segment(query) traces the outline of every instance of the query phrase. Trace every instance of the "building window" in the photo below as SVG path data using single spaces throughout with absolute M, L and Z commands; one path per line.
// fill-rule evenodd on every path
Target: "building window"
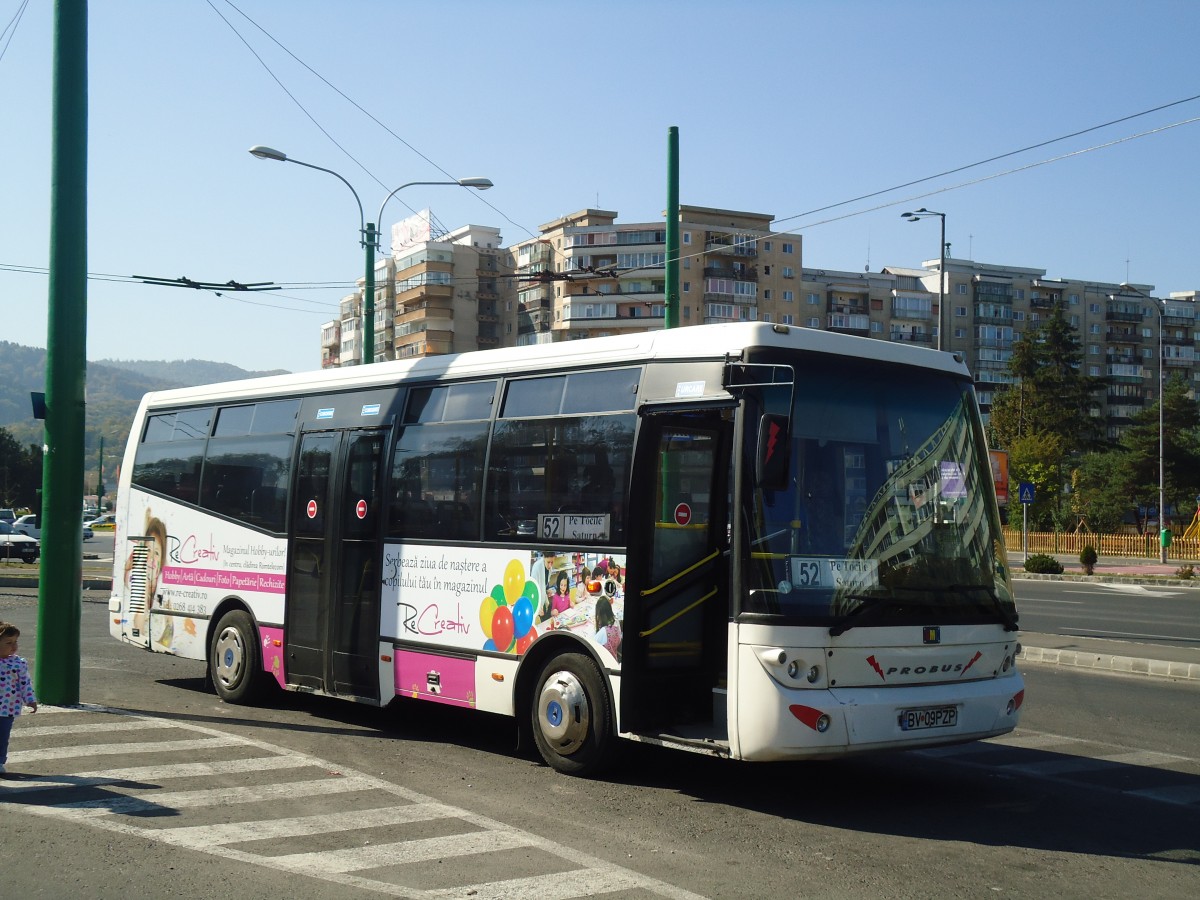
M 964 284 L 956 284 L 955 287 L 955 293 L 961 295 L 967 294 L 967 286 Z
M 691 233 L 685 231 L 683 234 L 683 244 L 691 244 Z
M 762 321 L 766 323 L 772 322 L 770 313 L 765 313 L 762 317 Z
M 1088 351 L 1089 355 L 1099 355 L 1100 349 L 1098 345 L 1094 344 L 1088 344 Z
M 782 252 L 786 254 L 790 254 L 794 252 L 794 244 L 786 242 L 782 244 Z
M 1023 321 L 1025 317 L 1024 311 L 1014 310 L 1012 316 L 1014 321 Z
M 964 338 L 966 334 L 965 329 L 959 328 L 955 328 L 953 334 L 954 338 Z M 936 328 L 935 331 L 936 334 Z
M 1080 300 L 1079 295 L 1075 294 L 1069 294 L 1069 305 L 1078 305 Z
M 820 324 L 820 319 L 816 317 L 812 317 L 807 320 L 807 327 L 814 328 L 819 328 Z
M 1088 307 L 1088 312 L 1095 314 L 1101 311 L 1099 303 L 1090 303 Z
M 1024 289 L 1014 289 L 1014 295 L 1015 299 L 1020 300 L 1025 300 L 1025 293 Z
M 686 294 L 690 292 L 690 282 L 685 281 L 682 285 L 682 292 Z
M 771 266 L 769 265 L 764 265 L 764 275 L 769 276 L 771 273 Z
M 789 325 L 793 325 L 793 316 L 789 314 L 784 314 L 786 315 L 781 316 L 781 320 L 782 324 Z M 819 320 L 814 319 L 809 321 L 816 322 Z
M 771 241 L 764 241 L 763 245 L 764 247 L 764 252 L 771 252 L 773 246 Z
M 807 301 L 809 305 L 819 305 L 819 299 L 818 294 L 814 293 L 809 293 L 807 296 Z
M 967 313 L 967 307 L 963 306 L 958 306 L 960 307 L 955 307 L 955 313 L 954 313 L 956 317 L 966 317 Z
M 1101 367 L 1097 365 L 1095 366 L 1089 366 L 1088 371 L 1089 375 L 1093 377 L 1097 377 L 1101 375 Z
M 769 289 L 764 289 L 764 300 L 769 302 L 772 298 L 772 290 L 768 288 Z
M 873 320 L 870 324 L 870 331 L 874 333 L 882 333 L 882 323 Z
M 794 298 L 794 293 L 790 290 L 784 290 L 783 293 L 783 298 L 784 302 L 793 302 Z
M 789 266 L 784 266 L 782 274 L 786 278 L 794 278 L 794 268 Z

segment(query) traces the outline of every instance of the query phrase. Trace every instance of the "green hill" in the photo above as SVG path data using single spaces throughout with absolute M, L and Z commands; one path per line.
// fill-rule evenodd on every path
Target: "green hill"
M 144 393 L 162 389 L 277 374 L 283 371 L 248 371 L 229 364 L 199 360 L 173 361 L 137 361 L 104 360 L 87 364 L 86 383 L 85 448 L 89 467 L 94 465 L 102 434 L 107 455 L 120 452 L 126 441 L 133 416 Z M 30 393 L 44 391 L 46 350 L 0 341 L 0 427 L 7 429 L 20 445 L 41 444 L 43 439 L 42 423 L 33 418 Z

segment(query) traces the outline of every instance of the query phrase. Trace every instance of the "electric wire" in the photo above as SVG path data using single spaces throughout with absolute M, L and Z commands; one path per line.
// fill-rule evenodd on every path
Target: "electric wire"
M 3 41 L 3 45 L 0 49 L 0 62 L 4 58 L 15 34 L 18 26 L 28 6 L 29 0 L 23 0 L 14 15 L 4 29 L 0 34 L 0 41 Z

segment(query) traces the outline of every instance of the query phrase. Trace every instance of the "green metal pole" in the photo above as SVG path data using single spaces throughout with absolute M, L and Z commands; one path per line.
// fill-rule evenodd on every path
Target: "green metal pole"
M 46 386 L 45 448 L 43 469 L 42 548 L 39 583 L 39 610 L 36 649 L 36 682 L 41 701 L 55 705 L 70 705 L 80 702 L 81 539 L 80 514 L 83 492 L 86 343 L 87 0 L 56 0 L 54 18 L 50 264 Z
M 375 291 L 374 274 L 376 233 L 374 223 L 367 222 L 364 230 L 365 264 L 366 268 L 364 285 L 363 326 L 363 342 L 362 361 L 364 365 L 374 363 L 374 295 Z
M 665 294 L 664 327 L 669 329 L 680 326 L 680 263 L 679 192 L 679 159 L 678 126 L 670 126 L 668 133 L 668 176 L 666 217 Z

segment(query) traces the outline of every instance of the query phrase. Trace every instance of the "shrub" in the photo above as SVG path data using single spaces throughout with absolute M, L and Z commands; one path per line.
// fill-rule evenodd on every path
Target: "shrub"
M 1176 570 L 1175 575 L 1181 579 L 1190 579 L 1195 577 L 1195 568 L 1191 565 L 1185 565 Z
M 1025 572 L 1040 574 L 1062 574 L 1064 570 L 1062 564 L 1052 556 L 1044 554 L 1035 554 L 1028 557 L 1024 565 Z
M 1089 544 L 1084 546 L 1080 554 L 1080 562 L 1086 575 L 1092 575 L 1098 558 L 1097 552 L 1093 546 Z

